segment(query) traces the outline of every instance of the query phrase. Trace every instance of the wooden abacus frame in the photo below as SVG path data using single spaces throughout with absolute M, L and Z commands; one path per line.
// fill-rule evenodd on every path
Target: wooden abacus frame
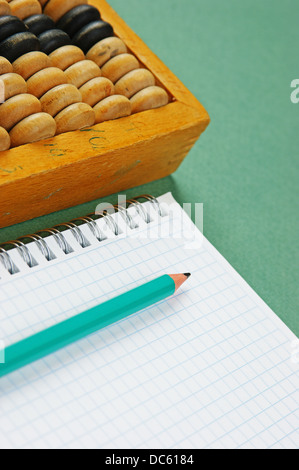
M 118 192 L 168 176 L 176 170 L 209 123 L 208 113 L 198 101 L 175 76 L 151 51 L 104 0 L 91 0 L 90 3 L 99 9 L 104 20 L 112 23 L 116 35 L 124 41 L 131 52 L 138 58 L 140 62 L 154 74 L 159 84 L 165 88 L 170 95 L 171 101 L 167 106 L 133 115 L 119 120 L 102 123 L 91 128 L 60 135 L 48 140 L 23 146 L 0 153 L 0 227 L 4 227 Z

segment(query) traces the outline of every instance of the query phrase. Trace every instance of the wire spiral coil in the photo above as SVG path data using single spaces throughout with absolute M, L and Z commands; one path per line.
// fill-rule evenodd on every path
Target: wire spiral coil
M 99 213 L 91 214 L 77 218 L 67 223 L 60 224 L 48 229 L 41 230 L 35 233 L 21 237 L 16 240 L 4 243 L 0 245 L 0 261 L 8 273 L 12 275 L 19 273 L 20 271 L 11 258 L 8 247 L 15 248 L 28 267 L 32 268 L 38 265 L 31 252 L 25 242 L 27 241 L 35 244 L 46 261 L 50 262 L 56 259 L 55 255 L 52 251 L 46 240 L 47 236 L 53 236 L 58 246 L 63 253 L 67 255 L 75 251 L 69 243 L 61 230 L 66 229 L 70 230 L 78 244 L 83 248 L 89 247 L 90 243 L 81 229 L 80 224 L 84 223 L 90 230 L 92 235 L 100 242 L 104 241 L 107 238 L 99 226 L 96 222 L 103 218 L 114 235 L 117 236 L 121 233 L 119 225 L 113 216 L 106 210 Z M 126 225 L 132 230 L 136 229 L 138 225 L 128 209 L 134 207 L 138 215 L 148 225 L 151 221 L 150 213 L 140 201 L 143 200 L 150 202 L 153 209 L 157 212 L 160 217 L 164 217 L 161 205 L 155 197 L 148 195 L 143 195 L 133 199 L 127 200 L 125 206 L 121 205 L 113 205 L 114 213 L 119 213 Z M 47 234 L 45 238 L 41 236 Z

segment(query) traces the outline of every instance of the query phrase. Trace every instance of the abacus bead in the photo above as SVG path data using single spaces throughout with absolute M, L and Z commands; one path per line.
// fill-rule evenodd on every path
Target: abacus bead
M 64 71 L 72 65 L 78 62 L 85 60 L 85 56 L 82 50 L 75 46 L 68 45 L 58 49 L 50 54 L 49 57 L 53 66 L 57 67 Z
M 95 122 L 95 113 L 92 108 L 88 105 L 84 103 L 77 103 L 68 107 L 59 113 L 55 118 L 57 129 L 56 133 L 59 134 L 66 132 L 77 130 L 87 127 L 93 126 Z
M 120 39 L 113 36 L 108 38 L 104 39 L 93 46 L 88 52 L 86 56 L 87 59 L 92 60 L 101 68 L 107 61 L 116 56 L 122 54 L 127 53 L 127 48 L 124 42 Z
M 94 7 L 90 5 L 79 5 L 68 12 L 59 20 L 56 27 L 64 31 L 71 37 L 72 37 L 80 30 L 86 25 L 92 22 L 100 20 L 101 16 L 98 10 Z
M 11 73 L 13 72 L 13 68 L 11 63 L 5 58 L 4 57 L 0 57 L 0 75 L 7 73 Z
M 64 72 L 67 77 L 69 82 L 79 88 L 87 82 L 92 79 L 101 76 L 101 71 L 99 67 L 92 61 L 84 60 L 73 65 L 67 69 Z
M 35 51 L 39 50 L 39 42 L 36 36 L 29 32 L 20 33 L 16 34 L 5 40 L 0 43 L 0 55 L 6 58 L 11 62 L 13 62 L 20 57 L 28 52 Z
M 43 113 L 38 113 L 28 117 L 24 119 L 15 126 L 10 132 L 11 146 L 15 147 L 29 143 L 31 143 L 50 138 L 55 136 L 56 130 L 56 125 L 55 121 L 49 114 Z
M 4 128 L 9 131 L 13 127 L 19 122 L 30 115 L 36 113 L 41 112 L 41 105 L 38 99 L 32 95 L 26 94 L 21 94 L 11 98 L 4 103 L 0 107 L 0 126 Z
M 45 5 L 44 12 L 44 13 L 51 17 L 56 23 L 63 15 L 64 15 L 69 11 L 79 5 L 86 4 L 88 3 L 88 0 L 51 0 Z
M 128 98 L 130 98 L 137 93 L 145 88 L 150 87 L 155 85 L 156 81 L 154 76 L 149 70 L 143 69 L 138 69 L 130 72 L 121 78 L 115 85 L 115 93 L 126 96 Z
M 73 38 L 73 44 L 81 48 L 85 54 L 98 42 L 106 38 L 114 35 L 113 29 L 111 25 L 103 21 L 97 21 L 89 24 L 82 28 Z
M 38 15 L 33 15 L 25 19 L 24 22 L 31 32 L 37 36 L 44 32 L 55 28 L 55 24 L 53 20 L 49 16 L 42 14 L 36 14 Z
M 98 103 L 105 98 L 114 94 L 114 85 L 109 79 L 100 77 L 99 78 L 95 78 L 89 81 L 80 88 L 79 90 L 82 96 L 82 101 L 88 104 L 92 107 Z
M 131 114 L 131 103 L 126 97 L 118 95 L 114 95 L 109 97 L 108 97 L 101 101 L 93 108 L 95 112 L 96 116 L 96 123 L 100 123 L 105 121 L 112 120 L 128 116 Z
M 64 72 L 57 68 L 51 67 L 40 71 L 33 75 L 27 82 L 28 89 L 28 93 L 30 93 L 39 98 L 48 91 L 54 87 L 60 85 L 68 83 L 68 80 Z
M 8 133 L 4 128 L 0 127 L 0 151 L 4 151 L 9 149 L 10 147 L 10 137 Z
M 0 18 L 0 42 L 18 33 L 27 31 L 26 27 L 22 21 L 18 18 L 14 16 L 3 16 L 1 17 Z
M 71 40 L 69 36 L 64 32 L 57 29 L 53 29 L 43 33 L 39 36 L 40 46 L 41 51 L 42 51 L 48 55 L 57 49 L 64 46 L 69 45 L 71 44 Z
M 15 95 L 27 93 L 27 85 L 24 79 L 19 75 L 15 73 L 8 73 L 1 76 L 0 79 L 4 85 L 4 94 L 5 100 L 7 100 Z
M 139 92 L 131 98 L 132 113 L 135 113 L 157 108 L 161 107 L 169 103 L 169 99 L 168 95 L 165 90 L 157 86 L 153 86 L 145 89 Z
M 42 14 L 42 9 L 40 3 L 36 0 L 12 0 L 10 3 L 11 11 L 12 15 L 16 16 L 22 20 L 32 15 L 38 14 Z
M 60 112 L 68 106 L 82 101 L 82 97 L 80 91 L 74 86 L 70 84 L 58 85 L 60 86 L 55 87 L 44 94 L 40 100 L 42 106 L 42 110 L 47 113 L 54 117 Z
M 118 80 L 131 71 L 139 68 L 139 63 L 137 59 L 131 54 L 122 54 L 113 58 L 106 63 L 102 68 L 102 75 L 107 78 L 109 78 L 115 84 Z
M 0 0 L 0 15 L 9 15 L 11 13 L 11 9 L 9 5 L 6 0 Z
M 30 52 L 24 55 L 19 58 L 12 64 L 14 72 L 20 74 L 26 81 L 33 75 L 43 69 L 51 67 L 51 61 L 47 55 L 39 51 L 33 51 L 35 52 Z

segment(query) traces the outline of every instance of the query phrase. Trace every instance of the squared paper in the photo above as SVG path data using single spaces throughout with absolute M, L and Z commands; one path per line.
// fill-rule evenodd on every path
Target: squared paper
M 10 344 L 83 311 L 164 273 L 192 272 L 192 277 L 174 297 L 132 316 L 0 380 L 0 448 L 274 448 L 297 448 L 299 415 L 298 404 L 298 363 L 292 354 L 298 340 L 199 232 L 169 194 L 159 199 L 169 207 L 168 215 L 152 217 L 151 240 L 140 235 L 147 229 L 139 220 L 139 228 L 99 243 L 86 228 L 82 229 L 91 246 L 82 249 L 71 234 L 65 232 L 68 241 L 75 251 L 67 256 L 60 254 L 54 240 L 49 236 L 49 244 L 57 259 L 46 263 L 34 245 L 34 257 L 40 265 L 30 270 L 16 252 L 12 256 L 21 273 L 5 277 L 3 266 L 0 270 L 0 339 Z M 192 233 L 195 242 L 190 250 L 190 241 L 179 236 L 182 218 L 185 231 Z M 169 217 L 172 217 L 173 231 L 171 238 L 163 238 L 169 227 Z

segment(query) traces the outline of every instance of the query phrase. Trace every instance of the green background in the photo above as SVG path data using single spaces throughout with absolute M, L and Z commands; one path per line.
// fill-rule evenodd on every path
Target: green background
M 178 202 L 204 202 L 205 235 L 234 267 L 292 330 L 299 336 L 298 303 L 298 204 L 299 104 L 291 104 L 291 81 L 299 78 L 299 0 L 109 0 L 112 6 L 198 98 L 209 112 L 213 122 L 177 172 L 171 177 L 127 192 L 129 196 L 145 192 L 159 195 L 171 190 Z M 0 230 L 0 241 L 5 241 L 95 210 L 95 202 L 81 206 L 9 228 Z

